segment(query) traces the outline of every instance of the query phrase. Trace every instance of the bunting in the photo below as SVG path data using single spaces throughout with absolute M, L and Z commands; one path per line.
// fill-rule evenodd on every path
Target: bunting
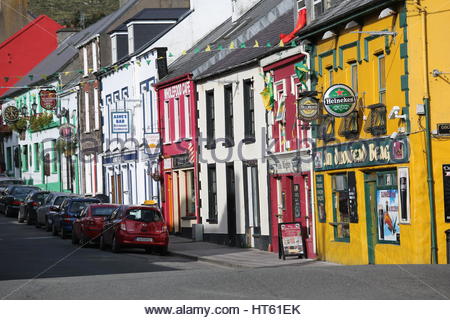
M 264 90 L 260 93 L 263 99 L 263 103 L 265 108 L 267 111 L 271 111 L 273 109 L 274 103 L 273 81 L 270 74 L 268 74 L 265 80 L 265 85 Z

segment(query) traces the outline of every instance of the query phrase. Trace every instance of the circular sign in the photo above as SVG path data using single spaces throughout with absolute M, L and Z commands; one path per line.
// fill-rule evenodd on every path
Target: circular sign
M 4 120 L 8 123 L 13 123 L 18 121 L 19 119 L 20 113 L 18 109 L 14 106 L 11 105 L 6 107 L 3 112 L 3 116 Z
M 318 118 L 318 117 L 320 113 L 320 104 L 318 100 L 314 98 L 310 97 L 303 97 L 305 98 L 301 98 L 298 102 L 298 117 L 300 120 L 307 121 L 312 121 Z
M 330 87 L 325 93 L 323 98 L 323 102 L 324 106 L 328 113 L 336 117 L 344 117 L 348 115 L 355 109 L 357 100 L 355 94 L 351 88 L 346 85 L 342 84 L 338 84 Z

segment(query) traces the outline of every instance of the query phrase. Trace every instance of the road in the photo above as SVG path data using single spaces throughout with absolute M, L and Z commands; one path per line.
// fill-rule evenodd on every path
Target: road
M 0 299 L 148 299 L 300 299 L 450 299 L 450 265 L 426 266 L 422 265 L 400 266 L 340 266 L 319 262 L 310 264 L 256 269 L 235 269 L 189 260 L 175 256 L 148 255 L 141 250 L 129 250 L 123 253 L 115 254 L 108 251 L 103 252 L 94 247 L 82 248 L 73 246 L 70 240 L 63 240 L 33 226 L 20 225 L 13 219 L 0 216 Z

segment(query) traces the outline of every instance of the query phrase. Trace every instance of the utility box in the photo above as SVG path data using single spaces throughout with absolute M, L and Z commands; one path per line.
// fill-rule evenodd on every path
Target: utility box
M 447 264 L 450 264 L 450 230 L 447 230 L 445 231 L 446 235 L 447 251 Z
M 203 241 L 204 225 L 202 224 L 193 224 L 192 229 L 192 237 L 193 241 Z

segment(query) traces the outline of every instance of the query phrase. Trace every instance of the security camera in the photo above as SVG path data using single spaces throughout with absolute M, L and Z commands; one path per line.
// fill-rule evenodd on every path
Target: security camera
M 389 119 L 401 119 L 406 120 L 406 115 L 399 115 L 400 111 L 401 110 L 399 106 L 394 106 L 391 111 L 389 115 Z
M 392 133 L 390 137 L 393 141 L 394 140 L 398 137 L 398 132 L 396 131 Z

